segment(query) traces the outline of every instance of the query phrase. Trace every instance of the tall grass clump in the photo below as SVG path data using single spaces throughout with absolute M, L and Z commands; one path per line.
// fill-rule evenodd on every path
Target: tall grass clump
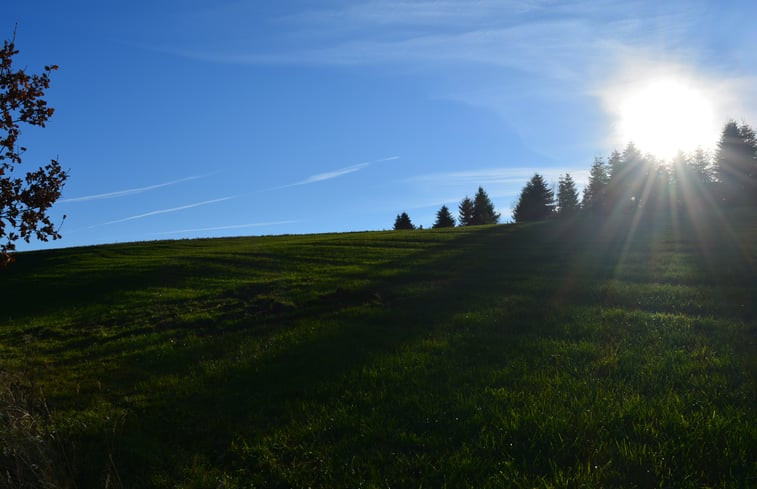
M 0 487 L 17 488 L 70 488 L 75 487 L 70 471 L 71 462 L 64 444 L 56 432 L 51 419 L 51 413 L 42 391 L 27 378 L 19 374 L 0 371 Z

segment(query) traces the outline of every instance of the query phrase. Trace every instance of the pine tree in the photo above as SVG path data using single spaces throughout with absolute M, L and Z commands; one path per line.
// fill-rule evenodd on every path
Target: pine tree
M 618 202 L 622 200 L 622 188 L 625 183 L 627 176 L 626 168 L 622 155 L 615 149 L 608 159 L 606 167 L 607 173 L 607 180 L 604 192 L 603 207 L 605 212 L 609 212 L 616 208 Z
M 582 208 L 591 212 L 603 212 L 606 208 L 606 193 L 609 180 L 609 175 L 607 166 L 601 157 L 596 157 L 590 171 L 588 184 L 584 191 L 582 203 Z
M 672 185 L 674 177 L 669 166 L 665 164 L 663 160 L 659 160 L 651 156 L 646 156 L 644 160 L 644 166 L 643 171 L 638 178 L 638 186 L 635 196 L 635 201 L 639 203 L 644 214 L 648 217 L 666 215 L 671 209 L 670 204 L 673 202 L 676 195 L 673 191 Z
M 710 200 L 708 193 L 711 192 L 714 180 L 711 165 L 711 160 L 708 152 L 699 147 L 694 153 L 690 154 L 679 152 L 673 159 L 670 166 L 670 187 L 671 197 L 668 202 L 674 202 L 680 206 L 686 206 L 689 211 L 705 202 Z
M 672 193 L 670 202 L 674 203 L 678 206 L 685 206 L 689 199 L 699 192 L 701 187 L 692 165 L 692 157 L 680 150 L 673 158 L 670 165 L 672 186 L 671 191 Z
M 720 187 L 720 199 L 728 205 L 737 205 L 757 201 L 757 137 L 751 127 L 746 124 L 740 125 L 733 121 L 729 121 L 724 127 L 717 149 L 715 159 L 715 167 L 717 179 Z
M 455 220 L 446 205 L 443 205 L 439 210 L 436 215 L 436 221 L 433 225 L 432 228 L 442 228 L 455 227 Z
M 472 224 L 475 225 L 496 224 L 499 220 L 500 214 L 495 212 L 493 203 L 492 202 L 482 187 L 479 187 L 473 202 L 473 207 Z
M 394 225 L 394 230 L 414 230 L 415 228 L 406 212 L 397 215 Z
M 575 215 L 579 209 L 578 193 L 574 182 L 571 176 L 566 173 L 566 175 L 559 178 L 557 199 L 558 201 L 558 215 L 561 217 L 569 217 Z
M 650 170 L 647 159 L 631 141 L 620 155 L 617 151 L 613 152 L 608 162 L 609 170 L 609 180 L 607 188 L 607 198 L 608 210 L 616 213 L 631 211 L 640 205 L 643 192 Z
M 513 212 L 513 217 L 516 222 L 534 221 L 546 219 L 552 215 L 554 207 L 554 195 L 551 189 L 547 185 L 544 179 L 540 174 L 536 173 L 523 189 Z
M 711 161 L 711 157 L 709 153 L 700 147 L 698 147 L 688 160 L 689 166 L 699 182 L 706 185 L 713 183 L 713 175 Z
M 621 154 L 616 150 L 614 150 L 608 159 L 607 166 L 608 184 L 610 180 L 622 178 L 625 169 L 624 160 Z
M 473 224 L 473 219 L 474 203 L 470 198 L 466 196 L 460 203 L 458 208 L 459 212 L 458 217 L 458 222 L 460 226 L 468 226 Z

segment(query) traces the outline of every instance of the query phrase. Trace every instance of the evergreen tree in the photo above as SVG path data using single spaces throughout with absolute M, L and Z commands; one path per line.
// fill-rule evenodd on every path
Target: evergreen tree
M 582 205 L 583 209 L 593 212 L 604 212 L 606 209 L 606 196 L 607 186 L 609 182 L 609 175 L 607 166 L 601 157 L 596 157 L 590 171 L 589 178 L 589 182 L 587 186 L 584 190 Z
M 739 124 L 731 120 L 724 126 L 715 156 L 715 167 L 717 179 L 720 187 L 720 197 L 722 201 L 729 205 L 743 204 L 757 200 L 757 137 L 751 127 L 746 124 Z
M 568 217 L 576 214 L 579 209 L 578 193 L 576 188 L 575 183 L 570 175 L 566 173 L 566 175 L 559 178 L 557 199 L 558 211 L 559 216 L 564 217 Z
M 432 227 L 435 228 L 440 228 L 455 227 L 455 220 L 446 205 L 443 205 L 439 210 L 436 215 L 436 221 Z
M 641 207 L 643 212 L 649 217 L 656 215 L 663 215 L 671 210 L 671 204 L 674 200 L 675 194 L 672 188 L 672 184 L 674 180 L 674 176 L 669 167 L 662 160 L 658 160 L 650 155 L 644 158 L 644 171 L 638 178 L 638 185 L 634 199 Z
M 708 152 L 699 147 L 694 153 L 690 154 L 679 152 L 673 159 L 670 166 L 670 197 L 669 202 L 673 202 L 680 206 L 685 206 L 689 212 L 699 208 L 706 202 L 710 201 L 709 194 L 712 190 L 714 179 L 711 166 L 711 159 Z
M 394 230 L 414 230 L 415 228 L 410 219 L 407 213 L 403 212 L 397 216 L 394 225 Z
M 607 165 L 607 169 L 608 181 L 615 179 L 619 179 L 624 173 L 625 166 L 624 163 L 625 161 L 622 155 L 616 149 L 611 154 L 608 160 Z M 629 144 L 633 147 L 633 142 Z
M 499 220 L 500 214 L 495 212 L 493 203 L 492 202 L 482 187 L 479 187 L 473 202 L 472 225 L 496 224 Z
M 680 150 L 672 160 L 670 165 L 672 189 L 672 196 L 671 201 L 680 206 L 684 206 L 693 196 L 699 192 L 701 185 L 700 185 L 693 169 L 692 157 Z
M 604 195 L 604 211 L 608 213 L 616 209 L 620 201 L 623 200 L 622 192 L 627 180 L 627 172 L 624 157 L 615 149 L 607 160 L 607 173 L 608 177 Z
M 672 158 L 670 166 L 672 171 L 674 175 L 676 175 L 675 179 L 678 180 L 682 178 L 681 175 L 685 175 L 689 174 L 692 167 L 691 162 L 692 158 L 687 154 L 679 150 L 677 154 Z
M 647 160 L 638 148 L 632 142 L 627 145 L 622 154 L 614 150 L 608 162 L 610 176 L 607 188 L 607 201 L 610 211 L 615 213 L 631 211 L 640 205 L 650 169 Z
M 711 157 L 709 153 L 700 147 L 698 147 L 688 160 L 689 167 L 699 183 L 706 185 L 713 183 L 713 175 L 711 161 Z
M 458 222 L 460 226 L 468 226 L 473 224 L 473 219 L 474 203 L 470 198 L 466 196 L 460 203 L 458 208 L 459 212 L 458 217 Z
M 552 215 L 554 204 L 554 195 L 551 189 L 547 185 L 543 177 L 536 173 L 523 189 L 513 212 L 513 217 L 516 222 L 534 221 L 546 219 Z

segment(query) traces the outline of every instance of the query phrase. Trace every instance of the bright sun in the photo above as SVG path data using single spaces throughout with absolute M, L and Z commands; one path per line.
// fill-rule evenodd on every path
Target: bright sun
M 695 88 L 683 81 L 673 78 L 663 78 L 650 80 L 638 85 L 619 101 L 619 136 L 626 142 L 632 141 L 642 150 L 660 158 L 669 159 L 679 151 L 691 152 L 699 146 L 706 148 L 710 147 L 718 133 L 712 104 L 702 91 Z

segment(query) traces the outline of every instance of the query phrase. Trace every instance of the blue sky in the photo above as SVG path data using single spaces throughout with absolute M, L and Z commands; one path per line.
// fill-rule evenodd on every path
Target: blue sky
M 706 104 L 703 144 L 709 145 L 728 117 L 757 124 L 757 28 L 757 2 L 639 1 L 442 0 L 434 1 L 200 1 L 64 2 L 11 0 L 3 6 L 3 37 L 10 37 L 16 23 L 17 65 L 37 72 L 46 64 L 58 64 L 47 98 L 57 111 L 46 129 L 24 129 L 27 170 L 56 156 L 71 175 L 54 215 L 67 214 L 60 242 L 24 245 L 20 249 L 156 239 L 390 229 L 397 214 L 406 210 L 414 223 L 429 227 L 442 203 L 455 210 L 459 200 L 483 185 L 506 220 L 522 186 L 537 170 L 553 182 L 566 171 L 583 184 L 594 157 L 646 136 L 625 125 L 629 104 L 654 112 L 629 94 L 659 77 L 673 81 L 673 93 L 693 89 Z M 659 112 L 634 127 L 667 119 Z

